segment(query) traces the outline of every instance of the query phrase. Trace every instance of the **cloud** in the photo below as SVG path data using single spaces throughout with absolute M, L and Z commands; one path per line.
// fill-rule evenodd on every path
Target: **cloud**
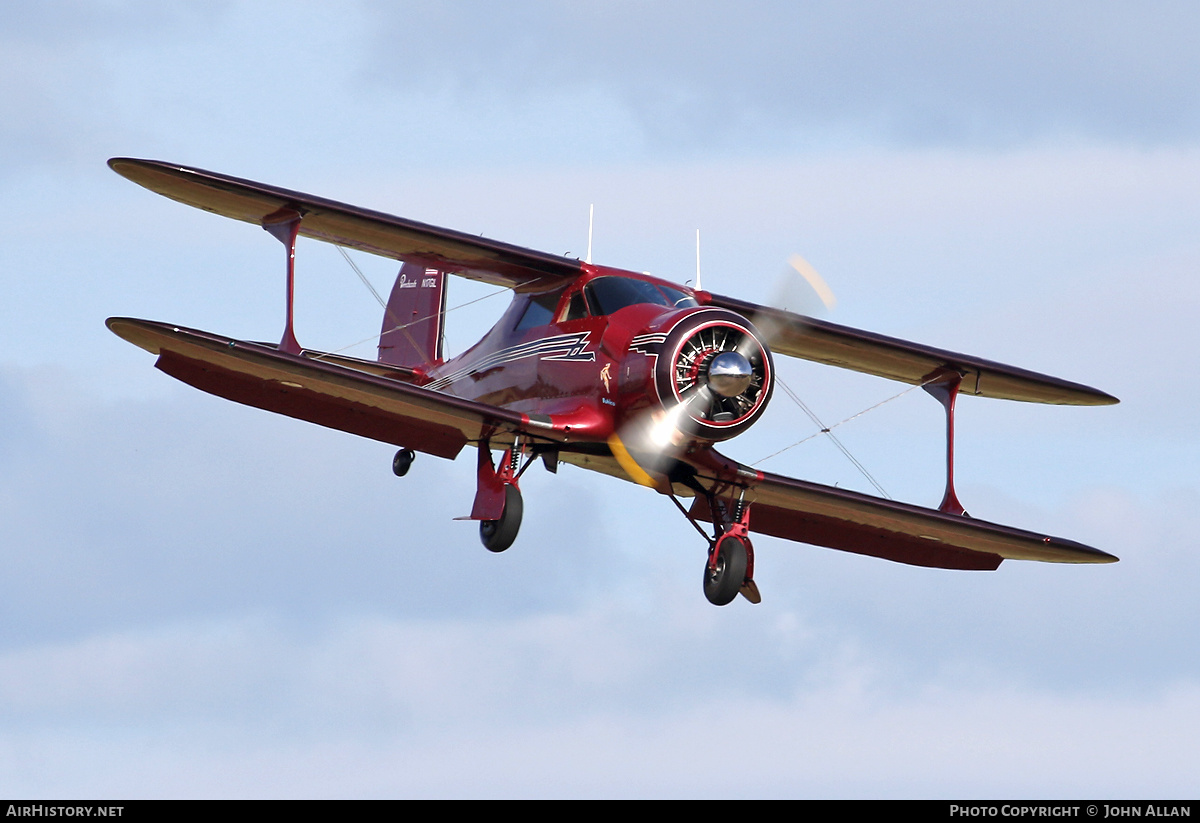
M 1195 11 L 1185 3 L 1156 7 L 1154 14 L 1110 6 L 1100 11 L 1086 4 L 972 6 L 949 2 L 817 4 L 751 3 L 732 8 L 719 3 L 528 3 L 504 5 L 415 3 L 402 7 L 368 2 L 378 38 L 369 76 L 404 89 L 432 86 L 456 95 L 468 106 L 497 95 L 515 102 L 534 96 L 610 100 L 630 111 L 655 147 L 723 148 L 872 142 L 908 146 L 950 145 L 1001 146 L 1069 137 L 1152 145 L 1195 139 L 1200 120 L 1196 99 L 1197 59 L 1185 32 L 1195 25 Z
M 140 132 L 139 126 L 117 117 L 129 105 L 121 81 L 121 62 L 130 54 L 158 45 L 168 48 L 191 41 L 211 30 L 230 4 L 187 2 L 165 5 L 142 2 L 93 3 L 70 0 L 58 3 L 22 5 L 8 10 L 5 27 L 0 34 L 0 95 L 6 114 L 0 125 L 0 144 L 4 157 L 0 181 L 18 170 L 26 174 L 30 166 L 46 167 L 56 163 L 91 163 L 88 147 L 98 142 L 118 142 Z
M 211 16 L 197 6 L 147 15 L 139 4 L 24 7 L 5 31 L 0 91 L 11 112 L 4 155 L 5 363 L 0 369 L 0 576 L 11 584 L 0 607 L 0 783 L 35 795 L 1057 795 L 1181 794 L 1195 761 L 1196 667 L 1194 419 L 1196 153 L 1190 6 L 1142 16 L 1115 8 L 924 5 L 748 6 L 735 16 L 709 4 L 359 5 L 336 9 L 231 3 Z M 118 152 L 179 160 L 555 252 L 583 248 L 588 202 L 597 202 L 597 260 L 681 279 L 692 276 L 694 228 L 703 228 L 705 283 L 717 291 L 763 301 L 789 253 L 804 253 L 842 299 L 834 320 L 1090 382 L 1123 398 L 1115 409 L 1067 409 L 962 401 L 959 411 L 959 493 L 977 516 L 1081 539 L 1122 556 L 1118 566 L 1079 568 L 1007 563 L 992 575 L 918 569 L 763 538 L 755 542 L 764 604 L 712 609 L 699 593 L 703 543 L 667 503 L 646 490 L 571 468 L 526 473 L 526 524 L 510 552 L 490 556 L 463 515 L 473 492 L 471 463 L 421 458 L 403 482 L 390 475 L 391 448 L 220 401 L 171 382 L 101 326 L 105 314 L 137 314 L 262 340 L 279 334 L 281 253 L 262 232 L 171 204 L 114 177 L 102 161 Z M 897 497 L 934 504 L 942 492 L 942 417 L 919 391 L 839 431 Z M 378 312 L 331 248 L 301 249 L 300 322 L 304 342 L 334 348 L 378 330 Z M 787 363 L 790 384 L 829 421 L 845 418 L 900 389 L 832 370 Z M 780 396 L 764 422 L 725 450 L 751 461 L 808 432 Z M 841 456 L 819 443 L 790 452 L 769 468 L 822 482 L 861 483 Z M 488 300 L 451 317 L 458 347 L 499 314 Z M 385 290 L 392 261 L 361 262 Z
M 896 691 L 888 667 L 849 646 L 814 659 L 803 652 L 826 641 L 786 620 L 742 636 L 749 648 L 727 645 L 736 635 L 716 621 L 688 619 L 675 605 L 673 619 L 637 620 L 623 608 L 594 607 L 572 615 L 439 622 L 385 618 L 342 620 L 316 634 L 262 617 L 170 624 L 152 631 L 125 632 L 0 656 L 0 691 L 7 716 L 0 738 L 0 774 L 15 793 L 58 796 L 714 796 L 960 796 L 1166 796 L 1187 791 L 1197 744 L 1190 732 L 1200 711 L 1200 689 L 1187 680 L 1135 696 L 1089 696 L 1017 686 L 1003 677 L 984 685 L 935 674 L 912 690 Z M 752 660 L 764 657 L 776 664 L 785 663 L 794 680 L 778 693 L 763 689 Z

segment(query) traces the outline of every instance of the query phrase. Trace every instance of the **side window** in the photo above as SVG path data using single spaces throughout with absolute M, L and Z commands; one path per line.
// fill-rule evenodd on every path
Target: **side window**
M 536 295 L 531 298 L 521 318 L 515 327 L 518 331 L 547 325 L 552 322 L 561 292 L 554 292 L 546 294 Z
M 586 302 L 582 291 L 577 291 L 570 299 L 569 303 L 561 321 L 569 321 L 582 319 L 588 317 L 588 312 Z

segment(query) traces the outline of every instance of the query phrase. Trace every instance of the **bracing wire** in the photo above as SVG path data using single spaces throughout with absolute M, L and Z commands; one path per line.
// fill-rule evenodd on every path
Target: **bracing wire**
M 861 462 L 854 457 L 840 440 L 833 434 L 832 430 L 854 420 L 923 386 L 923 383 L 912 386 L 830 426 L 826 426 L 820 419 L 799 397 L 792 389 L 777 376 L 777 382 L 785 392 L 809 417 L 820 430 L 750 464 L 756 466 L 789 450 L 826 433 L 835 445 L 885 499 L 893 499 L 873 477 Z
M 387 309 L 387 305 L 381 296 L 350 256 L 344 247 L 337 245 L 336 248 L 345 260 L 357 275 L 361 281 L 371 293 L 382 308 Z
M 777 383 L 797 406 L 802 409 L 818 428 L 817 432 L 756 461 L 752 465 L 756 466 L 810 440 L 822 434 L 827 435 L 834 444 L 884 498 L 893 500 L 891 496 L 839 439 L 832 430 L 905 395 L 925 384 L 918 384 L 881 401 L 831 426 L 826 426 L 822 421 L 783 380 L 776 376 Z M 381 337 L 385 334 L 405 329 L 436 316 L 428 315 L 405 323 L 400 323 L 388 329 L 336 350 L 313 355 L 313 359 L 338 354 Z M 390 314 L 386 302 L 342 246 L 335 247 L 382 308 Z M 445 314 L 487 299 L 509 290 L 506 286 L 495 291 L 445 310 Z
M 431 314 L 403 323 L 398 323 L 394 326 L 360 340 L 330 351 L 312 355 L 312 359 L 319 360 L 327 356 L 337 355 L 382 337 L 385 334 L 405 329 L 437 316 L 436 314 Z M 379 304 L 389 314 L 387 305 L 378 292 L 342 246 L 334 245 L 338 250 Z M 507 287 L 502 287 L 497 290 L 471 300 L 446 309 L 444 315 L 511 290 Z M 393 316 L 391 320 L 398 320 Z

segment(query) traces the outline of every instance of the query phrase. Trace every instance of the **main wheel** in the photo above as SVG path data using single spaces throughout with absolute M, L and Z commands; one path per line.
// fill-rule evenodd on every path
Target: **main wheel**
M 408 472 L 415 458 L 415 454 L 413 450 L 409 449 L 401 449 L 396 452 L 393 460 L 392 469 L 395 475 L 399 477 L 405 476 Z
M 505 503 L 502 515 L 499 520 L 485 520 L 480 522 L 480 538 L 485 548 L 492 552 L 503 552 L 512 545 L 519 531 L 523 513 L 523 503 L 519 489 L 514 485 L 505 485 Z
M 709 602 L 718 606 L 728 605 L 736 596 L 745 578 L 747 567 L 747 554 L 745 545 L 741 539 L 733 535 L 725 535 L 718 539 L 716 569 L 705 566 L 704 589 L 705 595 Z

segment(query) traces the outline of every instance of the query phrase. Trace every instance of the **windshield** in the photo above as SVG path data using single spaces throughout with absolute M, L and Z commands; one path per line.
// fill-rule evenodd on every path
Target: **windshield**
M 608 315 L 628 306 L 639 304 L 649 304 L 667 307 L 696 306 L 696 302 L 681 291 L 667 287 L 660 287 L 652 283 L 631 278 L 609 276 L 593 279 L 585 289 L 594 314 Z

